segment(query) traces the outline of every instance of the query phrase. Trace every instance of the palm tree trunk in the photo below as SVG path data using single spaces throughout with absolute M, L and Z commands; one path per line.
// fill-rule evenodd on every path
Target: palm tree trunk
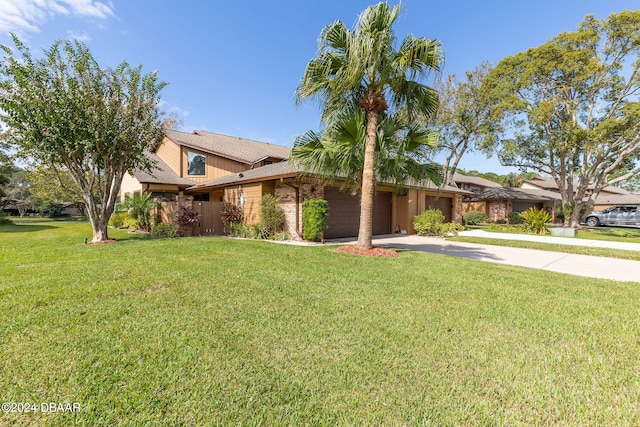
M 366 111 L 367 124 L 365 144 L 365 151 L 362 180 L 361 205 L 359 230 L 357 247 L 364 249 L 372 249 L 373 205 L 375 185 L 374 165 L 378 118 L 378 113 L 374 111 Z

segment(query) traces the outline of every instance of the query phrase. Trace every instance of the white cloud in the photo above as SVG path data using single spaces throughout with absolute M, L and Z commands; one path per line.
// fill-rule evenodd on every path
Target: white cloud
M 103 19 L 108 19 L 115 16 L 113 11 L 114 7 L 112 2 L 107 3 L 93 0 L 22 0 L 18 2 L 14 0 L 0 0 L 0 33 L 15 32 L 19 33 L 26 32 L 39 32 L 39 26 L 48 20 L 54 19 L 56 15 L 72 15 L 84 18 Z
M 72 31 L 67 31 L 67 38 L 71 40 L 76 40 L 85 43 L 89 42 L 92 38 L 85 32 L 79 33 Z

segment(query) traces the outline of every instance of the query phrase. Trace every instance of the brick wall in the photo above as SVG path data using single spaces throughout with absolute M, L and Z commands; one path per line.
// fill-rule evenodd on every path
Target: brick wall
M 324 190 L 321 185 L 312 183 L 303 184 L 299 183 L 291 183 L 292 186 L 298 187 L 299 196 L 299 200 L 296 201 L 296 190 L 290 186 L 278 181 L 275 186 L 274 196 L 280 200 L 280 206 L 283 210 L 285 214 L 285 231 L 289 233 L 293 239 L 298 240 L 302 238 L 297 232 L 302 233 L 302 203 L 304 199 L 311 198 L 320 198 L 324 197 Z M 298 223 L 299 230 L 296 230 L 296 212 L 298 215 Z M 296 210 L 297 201 L 299 203 Z

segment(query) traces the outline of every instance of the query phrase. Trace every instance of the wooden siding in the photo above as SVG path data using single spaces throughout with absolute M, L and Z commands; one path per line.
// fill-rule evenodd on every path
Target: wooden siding
M 182 177 L 188 178 L 196 182 L 204 182 L 224 176 L 244 171 L 249 169 L 250 165 L 242 163 L 190 148 L 186 147 L 182 147 L 181 159 L 183 172 Z M 204 156 L 206 160 L 205 175 L 201 176 L 196 176 L 188 175 L 188 153 L 191 152 Z
M 259 213 L 261 200 L 263 192 L 263 183 L 257 183 L 240 186 L 227 187 L 224 191 L 224 201 L 232 203 L 236 205 L 240 205 L 240 188 L 244 196 L 244 215 L 246 224 L 253 224 L 260 221 L 260 217 Z
M 463 202 L 462 206 L 463 210 L 463 214 L 465 214 L 470 211 L 477 211 L 484 212 L 488 217 L 488 211 L 487 202 L 485 201 L 477 201 L 475 202 Z
M 180 147 L 172 141 L 167 138 L 165 138 L 162 144 L 157 148 L 156 153 L 175 173 L 181 176 L 182 172 L 180 160 L 181 158 L 181 152 Z

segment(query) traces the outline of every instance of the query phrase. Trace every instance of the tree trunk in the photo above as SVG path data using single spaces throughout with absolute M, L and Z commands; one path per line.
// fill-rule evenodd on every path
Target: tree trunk
M 362 180 L 361 205 L 359 230 L 357 247 L 364 249 L 372 249 L 373 208 L 373 203 L 375 187 L 375 173 L 374 169 L 376 140 L 377 136 L 378 113 L 374 111 L 366 111 L 367 123 L 365 145 L 365 153 Z

